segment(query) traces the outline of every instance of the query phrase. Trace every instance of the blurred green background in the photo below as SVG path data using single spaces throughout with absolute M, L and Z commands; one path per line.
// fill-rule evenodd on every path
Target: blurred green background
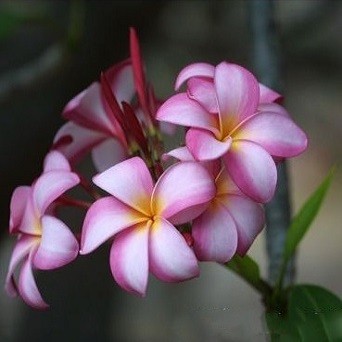
M 177 73 L 188 63 L 205 61 L 216 64 L 223 60 L 232 61 L 253 70 L 250 32 L 247 1 L 212 0 L 208 1 L 23 1 L 0 1 L 0 186 L 2 194 L 0 198 L 0 284 L 3 284 L 14 239 L 7 236 L 10 194 L 16 186 L 30 183 L 40 172 L 44 156 L 49 149 L 54 135 L 63 122 L 60 114 L 67 101 L 98 78 L 99 72 L 129 56 L 128 33 L 130 25 L 137 28 L 149 79 L 153 84 L 159 97 L 171 96 Z M 0 290 L 0 341 L 239 341 L 263 341 L 267 339 L 260 300 L 257 294 L 233 275 L 214 264 L 203 264 L 200 278 L 186 283 L 173 285 L 150 280 L 147 298 L 141 299 L 130 296 L 116 286 L 111 277 L 108 262 L 108 246 L 104 246 L 92 255 L 80 258 L 72 264 L 58 271 L 38 273 L 37 281 L 45 298 L 51 305 L 49 312 L 38 312 L 28 307 L 19 300 L 9 298 Z M 321 181 L 332 165 L 339 165 L 342 159 L 341 137 L 342 131 L 342 1 L 322 0 L 280 0 L 274 2 L 283 59 L 283 81 L 286 107 L 298 123 L 309 135 L 310 145 L 306 153 L 290 162 L 291 185 L 293 209 L 297 209 Z M 297 281 L 323 285 L 337 294 L 342 295 L 341 265 L 342 217 L 342 170 L 338 167 L 332 187 L 313 228 L 303 242 L 297 261 Z M 261 263 L 264 273 L 266 266 L 264 234 L 260 234 L 250 253 Z

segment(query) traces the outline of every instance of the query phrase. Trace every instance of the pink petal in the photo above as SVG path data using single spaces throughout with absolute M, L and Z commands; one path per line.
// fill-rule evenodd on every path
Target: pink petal
M 18 226 L 18 231 L 28 234 L 38 236 L 40 236 L 41 232 L 40 218 L 37 209 L 36 205 L 34 203 L 32 189 L 27 200 L 24 213 L 19 228 Z
M 216 191 L 213 179 L 206 169 L 198 163 L 192 162 L 182 162 L 174 165 L 167 169 L 159 179 L 156 184 L 151 200 L 154 214 L 155 214 L 167 219 L 175 215 L 184 210 L 200 204 L 204 204 L 211 200 L 214 196 Z
M 140 157 L 133 157 L 118 164 L 99 174 L 93 178 L 93 182 L 98 186 L 129 206 L 147 215 L 150 215 L 150 200 L 153 188 L 153 180 L 145 163 Z
M 218 120 L 217 115 L 211 114 L 204 109 L 199 103 L 191 99 L 184 93 L 179 93 L 181 94 L 174 95 L 161 105 L 156 115 L 156 119 L 162 121 L 168 122 L 179 125 L 192 127 L 203 128 L 208 130 L 214 133 L 218 133 Z
M 187 82 L 188 88 L 188 96 L 193 99 L 200 103 L 208 112 L 213 113 L 218 113 L 219 111 L 217 99 L 214 85 L 213 80 L 203 79 L 204 78 L 193 77 Z
M 148 245 L 150 223 L 143 223 L 132 228 L 125 230 L 117 235 L 113 243 L 110 254 L 110 265 L 112 274 L 115 280 L 121 287 L 127 291 L 141 296 L 145 296 L 148 279 L 149 266 Z
M 194 250 L 198 259 L 202 261 L 214 261 L 224 263 L 231 259 L 237 250 L 238 237 L 235 223 L 228 210 L 218 201 L 214 201 L 206 211 L 201 216 L 194 220 L 192 227 L 192 233 L 194 240 Z
M 220 159 L 216 159 L 216 160 L 201 162 L 201 166 L 202 165 L 205 167 L 212 177 L 212 178 L 216 180 L 220 172 L 222 167 L 222 163 Z
M 217 193 L 216 191 L 216 196 L 225 195 L 229 194 L 242 195 L 241 191 L 234 182 L 231 177 L 227 171 L 225 167 L 223 167 L 218 174 L 215 181 L 216 185 Z
M 257 202 L 264 203 L 270 201 L 273 196 L 275 190 L 277 177 L 277 172 L 275 164 L 271 156 L 260 146 L 252 142 L 243 140 L 238 141 L 233 143 L 230 150 L 224 157 L 224 161 L 227 169 L 233 180 L 243 193 Z
M 220 197 L 220 201 L 226 208 L 229 212 L 233 218 L 237 228 L 238 240 L 237 253 L 242 256 L 246 254 L 251 245 L 264 226 L 265 222 L 264 211 L 261 205 L 243 196 L 231 195 Z
M 169 160 L 170 157 L 174 158 L 178 161 L 195 161 L 194 157 L 186 146 L 182 147 L 180 147 L 170 151 L 167 153 L 163 154 L 162 158 L 165 161 Z M 215 161 L 211 161 L 201 162 L 201 165 L 205 167 L 212 176 L 214 179 L 219 174 L 221 167 L 221 161 L 219 160 L 213 160 Z
M 180 211 L 168 218 L 168 221 L 173 225 L 181 225 L 185 223 L 189 222 L 196 218 L 200 215 L 208 208 L 209 202 L 208 202 L 193 206 Z
M 13 192 L 10 204 L 10 212 L 9 229 L 10 233 L 12 233 L 16 231 L 19 226 L 23 218 L 27 202 L 31 192 L 31 187 L 29 186 L 19 186 Z
M 36 237 L 29 235 L 24 234 L 19 237 L 13 250 L 9 265 L 8 272 L 6 278 L 5 285 L 5 289 L 9 296 L 15 297 L 18 293 L 16 284 L 14 280 L 14 273 L 16 268 L 21 261 L 28 255 L 30 251 L 35 245 L 39 243 L 40 239 Z
M 101 172 L 122 161 L 127 157 L 127 149 L 123 146 L 119 140 L 110 138 L 105 140 L 101 143 L 93 148 L 92 153 L 92 158 L 95 166 L 98 171 Z
M 282 100 L 283 96 L 271 89 L 264 85 L 260 83 L 259 82 L 260 94 L 260 98 L 259 102 L 262 103 L 271 103 Z
M 182 69 L 177 78 L 175 85 L 175 90 L 178 90 L 182 84 L 190 78 L 193 77 L 207 77 L 214 78 L 215 68 L 214 66 L 207 63 L 194 63 Z
M 79 249 L 77 240 L 67 226 L 61 221 L 55 217 L 46 215 L 42 217 L 42 235 L 40 244 L 33 258 L 33 265 L 37 268 L 44 270 L 54 269 L 65 265 L 71 262 L 77 257 Z
M 135 93 L 132 65 L 129 59 L 117 64 L 116 64 L 107 70 L 105 72 L 107 78 L 111 86 L 112 90 L 115 95 L 119 104 L 123 101 L 130 103 Z
M 75 106 L 67 105 L 63 112 L 63 116 L 68 119 L 84 127 L 92 130 L 96 130 L 109 135 L 116 135 L 116 129 L 113 125 L 111 120 L 109 119 L 105 110 L 103 104 L 101 97 L 101 88 L 99 82 L 94 82 L 82 93 L 82 97 L 76 102 L 74 100 Z
M 257 107 L 259 103 L 259 85 L 256 79 L 249 71 L 238 65 L 222 62 L 216 68 L 214 81 L 219 105 L 221 121 L 222 121 L 222 130 L 224 136 L 228 135 L 231 129 L 238 123 L 256 112 Z
M 49 306 L 43 299 L 37 287 L 32 271 L 32 251 L 30 256 L 24 263 L 21 269 L 19 280 L 18 289 L 21 296 L 26 303 L 31 306 L 37 309 L 45 309 L 49 307 Z
M 284 116 L 288 118 L 290 118 L 290 116 L 289 114 L 284 107 L 276 103 L 263 103 L 259 104 L 257 112 L 270 112 L 275 114 Z
M 151 229 L 150 236 L 149 252 L 150 264 L 150 271 L 159 279 L 168 282 L 179 282 L 185 280 L 190 279 L 199 275 L 199 269 L 197 261 L 193 251 L 187 244 L 185 240 L 178 230 L 167 221 L 163 219 L 157 219 L 154 223 Z
M 52 171 L 54 170 L 71 171 L 70 165 L 68 161 L 65 156 L 61 153 L 57 151 L 52 151 L 47 154 L 47 155 L 44 160 L 44 172 Z
M 290 118 L 270 112 L 262 112 L 248 118 L 239 128 L 233 136 L 234 139 L 243 139 L 255 142 L 260 145 L 269 153 L 273 156 L 280 157 L 293 157 L 303 152 L 307 146 L 307 139 L 305 134 Z
M 83 224 L 81 242 L 81 254 L 87 254 L 93 251 L 104 242 L 122 230 L 132 226 L 138 223 L 146 220 L 146 218 L 138 212 L 124 204 L 114 197 L 105 197 L 96 201 L 89 209 L 87 213 Z
M 200 161 L 213 160 L 217 159 L 226 154 L 230 147 L 233 140 L 230 137 L 224 141 L 219 140 L 210 132 L 204 130 L 192 128 L 187 131 L 186 137 L 186 144 L 189 149 L 191 153 L 195 158 L 195 159 Z
M 51 171 L 44 173 L 38 178 L 36 182 L 33 186 L 33 198 L 39 213 L 43 214 L 50 204 L 59 197 L 65 192 L 75 186 L 79 183 L 79 177 L 74 173 L 66 171 Z
M 87 89 L 84 89 L 83 91 L 78 94 L 67 103 L 63 110 L 63 116 L 66 115 L 68 115 L 69 112 L 73 111 L 79 106 L 82 99 L 86 93 L 87 91 Z
M 172 150 L 167 153 L 163 154 L 163 158 L 164 160 L 168 160 L 170 156 L 180 161 L 195 161 L 194 157 L 186 146 L 184 146 Z
M 58 150 L 63 153 L 66 157 L 72 164 L 76 164 L 78 162 L 95 146 L 99 144 L 109 137 L 101 132 L 94 131 L 80 126 L 72 122 L 68 122 L 62 126 L 57 133 L 54 139 L 54 143 L 57 143 L 61 138 L 70 136 L 72 138 L 72 142 L 68 144 L 64 144 L 59 147 L 58 146 Z

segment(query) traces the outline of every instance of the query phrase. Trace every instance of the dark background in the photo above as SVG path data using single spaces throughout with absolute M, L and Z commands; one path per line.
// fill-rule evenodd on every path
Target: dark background
M 0 283 L 3 284 L 14 239 L 7 236 L 8 209 L 11 193 L 16 186 L 30 183 L 40 172 L 43 159 L 51 144 L 54 134 L 63 122 L 60 113 L 67 101 L 98 78 L 100 71 L 128 57 L 128 31 L 130 26 L 137 27 L 148 75 L 160 97 L 172 95 L 175 77 L 182 67 L 190 63 L 203 61 L 216 64 L 223 60 L 233 61 L 253 70 L 250 32 L 247 1 L 193 1 L 0 1 L 0 211 Z M 126 294 L 114 284 L 110 274 L 108 262 L 108 246 L 103 246 L 93 254 L 82 258 L 58 271 L 42 272 L 37 275 L 39 287 L 52 308 L 47 312 L 37 312 L 25 306 L 20 300 L 7 298 L 4 292 L 0 292 L 0 341 L 161 341 L 232 341 L 265 340 L 266 336 L 262 315 L 262 308 L 257 295 L 237 278 L 216 264 L 203 264 L 201 278 L 183 284 L 169 285 L 151 279 L 147 299 L 139 299 Z M 339 164 L 342 158 L 341 140 L 342 128 L 342 40 L 342 1 L 279 0 L 274 2 L 282 53 L 285 105 L 298 123 L 309 134 L 310 146 L 306 154 L 290 162 L 290 169 L 293 206 L 295 211 L 323 178 L 333 164 Z M 298 280 L 322 285 L 337 293 L 342 294 L 342 281 L 340 277 L 341 213 L 341 200 L 342 176 L 339 168 L 326 202 L 312 230 L 304 242 L 298 260 Z M 260 235 L 251 251 L 265 270 L 264 236 Z

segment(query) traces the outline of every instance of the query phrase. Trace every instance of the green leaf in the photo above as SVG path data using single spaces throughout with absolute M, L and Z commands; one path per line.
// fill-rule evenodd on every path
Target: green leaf
M 266 315 L 266 321 L 271 341 L 274 342 L 302 341 L 299 334 L 298 330 L 294 324 L 293 326 L 293 322 L 288 319 L 288 317 L 281 313 L 277 312 L 267 312 Z
M 260 277 L 260 272 L 258 264 L 250 257 L 246 255 L 242 257 L 236 254 L 229 262 L 225 264 L 226 267 L 236 273 L 259 292 L 263 295 L 264 300 L 267 301 L 271 293 L 271 289 L 269 285 Z
M 335 295 L 322 287 L 311 285 L 299 285 L 291 288 L 289 295 L 288 310 L 286 314 L 272 312 L 266 314 L 266 321 L 268 326 L 272 341 L 342 341 L 342 301 Z
M 324 198 L 330 185 L 333 176 L 334 170 L 333 168 L 325 179 L 317 189 L 309 198 L 304 204 L 296 216 L 294 217 L 287 233 L 284 249 L 283 260 L 281 269 L 278 281 L 278 286 L 281 286 L 283 277 L 285 272 L 288 260 L 293 256 L 298 245 L 303 238 L 317 214 L 320 208 Z
M 260 272 L 258 264 L 250 257 L 247 255 L 243 257 L 238 256 L 240 255 L 235 255 L 226 265 L 227 267 L 236 273 L 240 275 L 243 275 L 243 278 L 249 282 L 253 283 L 259 281 L 260 277 Z

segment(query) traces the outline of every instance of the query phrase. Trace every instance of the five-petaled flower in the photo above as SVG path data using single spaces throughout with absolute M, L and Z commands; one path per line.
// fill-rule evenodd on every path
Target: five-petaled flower
M 112 195 L 98 200 L 90 208 L 86 215 L 82 231 L 81 246 L 81 254 L 86 254 L 91 252 L 105 241 L 114 236 L 114 240 L 110 254 L 110 265 L 113 276 L 117 283 L 126 290 L 141 295 L 145 295 L 149 271 L 161 280 L 169 282 L 176 282 L 192 278 L 198 275 L 199 271 L 196 257 L 181 234 L 174 226 L 188 222 L 203 212 L 215 194 L 215 185 L 208 171 L 198 163 L 188 162 L 175 164 L 165 171 L 154 185 L 149 170 L 141 158 L 135 157 L 118 164 L 93 178 L 94 183 Z
M 256 237 L 261 231 L 264 226 L 264 212 L 262 206 L 249 198 L 242 193 L 229 176 L 224 166 L 215 177 L 216 190 L 216 194 L 206 211 L 193 221 L 192 228 L 192 235 L 194 239 L 194 250 L 198 259 L 202 261 L 214 261 L 222 263 L 228 262 L 236 253 L 242 256 L 246 254 Z
M 246 254 L 256 237 L 261 231 L 264 226 L 265 220 L 263 207 L 243 194 L 235 184 L 219 160 L 203 162 L 200 163 L 205 166 L 212 176 L 216 186 L 215 196 L 210 202 L 210 204 L 202 214 L 193 220 L 192 225 L 192 229 L 193 247 L 197 258 L 201 261 L 214 261 L 222 263 L 228 262 L 236 253 L 242 256 Z M 164 158 L 172 157 L 182 161 L 193 161 L 195 160 L 187 147 L 181 147 L 173 150 L 164 155 Z
M 65 265 L 75 259 L 78 253 L 78 243 L 73 234 L 65 224 L 53 215 L 54 203 L 62 194 L 79 183 L 79 177 L 74 173 L 70 171 L 69 163 L 63 155 L 56 151 L 52 151 L 46 156 L 44 164 L 44 171 L 32 186 L 20 186 L 16 188 L 12 196 L 10 207 L 11 209 L 9 232 L 18 234 L 18 239 L 12 254 L 6 279 L 6 289 L 9 295 L 14 296 L 19 294 L 26 303 L 36 308 L 44 309 L 48 306 L 42 297 L 38 289 L 33 276 L 32 267 L 42 270 L 54 269 Z M 21 261 L 22 263 L 18 284 L 14 278 L 14 272 Z
M 182 70 L 176 82 L 176 89 L 186 80 L 188 89 L 186 93 L 181 93 L 173 96 L 160 107 L 157 116 L 158 120 L 191 127 L 186 133 L 186 145 L 197 161 L 214 160 L 222 157 L 228 172 L 241 191 L 254 200 L 263 203 L 268 202 L 273 196 L 276 184 L 277 174 L 274 158 L 279 159 L 296 156 L 304 151 L 307 145 L 307 139 L 305 134 L 290 118 L 284 108 L 274 103 L 268 103 L 278 99 L 279 95 L 264 86 L 260 86 L 256 79 L 249 71 L 238 65 L 223 62 L 215 67 L 206 63 L 193 64 Z

